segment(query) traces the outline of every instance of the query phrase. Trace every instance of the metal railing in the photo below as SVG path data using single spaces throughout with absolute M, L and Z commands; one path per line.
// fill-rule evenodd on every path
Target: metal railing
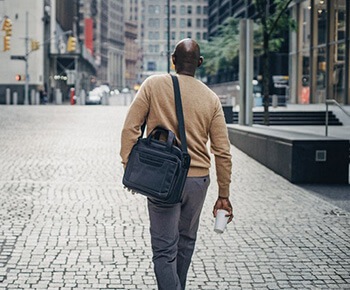
M 326 107 L 325 125 L 325 136 L 328 136 L 328 121 L 329 123 L 328 117 L 329 119 L 328 112 L 329 112 L 328 107 L 330 105 L 335 105 L 339 107 L 348 117 L 350 117 L 350 113 L 347 112 L 336 100 L 332 99 L 329 99 L 325 101 Z

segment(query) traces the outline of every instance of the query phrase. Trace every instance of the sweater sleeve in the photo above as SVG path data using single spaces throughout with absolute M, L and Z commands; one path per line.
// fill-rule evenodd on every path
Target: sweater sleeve
M 149 102 L 149 97 L 150 93 L 149 90 L 148 81 L 146 80 L 142 85 L 136 95 L 134 100 L 131 105 L 126 116 L 122 130 L 121 137 L 121 145 L 120 154 L 124 167 L 126 166 L 128 159 L 130 153 L 132 148 L 141 134 L 141 126 L 145 121 L 147 117 L 149 110 L 150 105 Z
M 220 197 L 229 197 L 230 192 L 229 191 L 231 180 L 232 163 L 230 149 L 230 144 L 226 124 L 222 107 L 218 98 L 216 104 L 215 113 L 210 128 L 209 134 L 211 146 L 211 152 L 214 154 L 217 179 Z

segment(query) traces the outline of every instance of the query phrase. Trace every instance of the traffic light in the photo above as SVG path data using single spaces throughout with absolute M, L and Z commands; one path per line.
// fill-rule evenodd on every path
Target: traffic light
M 39 41 L 33 40 L 32 38 L 31 43 L 31 50 L 33 51 L 38 50 L 40 46 Z
M 22 76 L 19 74 L 17 74 L 15 78 L 16 78 L 16 81 L 21 81 L 22 80 Z
M 4 36 L 3 41 L 4 39 L 3 43 L 4 41 L 4 46 L 3 51 L 9 51 L 10 49 L 10 36 Z
M 2 28 L 3 32 L 4 30 L 6 34 L 6 36 L 12 36 L 12 22 L 7 16 L 4 20 Z
M 67 50 L 68 52 L 72 52 L 76 50 L 76 38 L 72 36 L 69 36 L 67 44 Z

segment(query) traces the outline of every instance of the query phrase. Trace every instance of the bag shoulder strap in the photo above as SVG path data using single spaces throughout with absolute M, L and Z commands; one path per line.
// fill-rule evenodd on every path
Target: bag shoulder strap
M 171 75 L 172 80 L 173 82 L 175 99 L 176 115 L 177 115 L 179 130 L 182 151 L 187 154 L 188 154 L 187 149 L 187 143 L 185 129 L 183 111 L 182 105 L 181 96 L 178 79 L 176 75 Z

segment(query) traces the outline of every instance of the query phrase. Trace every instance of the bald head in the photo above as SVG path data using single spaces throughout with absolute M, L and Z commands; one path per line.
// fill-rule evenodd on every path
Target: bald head
M 194 76 L 196 68 L 202 64 L 203 59 L 200 55 L 200 49 L 198 43 L 190 38 L 186 38 L 178 42 L 172 55 L 172 60 L 175 66 L 177 74 L 184 74 Z

